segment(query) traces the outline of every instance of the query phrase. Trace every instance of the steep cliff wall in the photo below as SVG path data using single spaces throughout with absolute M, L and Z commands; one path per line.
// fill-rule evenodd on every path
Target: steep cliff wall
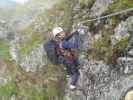
M 133 34 L 133 11 L 126 12 L 121 14 L 100 20 L 96 20 L 92 22 L 85 22 L 81 25 L 86 33 L 81 35 L 81 47 L 79 51 L 80 66 L 80 77 L 76 91 L 69 91 L 68 86 L 69 78 L 66 78 L 66 74 L 65 70 L 63 66 L 56 66 L 51 64 L 47 59 L 46 54 L 43 48 L 43 44 L 52 37 L 51 29 L 56 26 L 62 26 L 67 33 L 75 31 L 77 24 L 87 20 L 106 15 L 114 12 L 118 12 L 129 8 L 133 8 L 133 4 L 132 0 L 66 0 L 55 0 L 52 2 L 49 0 L 43 1 L 45 0 L 31 0 L 31 1 L 22 6 L 17 6 L 14 12 L 14 16 L 9 23 L 2 21 L 0 25 L 0 43 L 3 45 L 0 45 L 0 98 L 3 100 L 9 100 L 7 99 L 16 100 L 129 100 L 125 96 L 128 91 L 132 90 L 133 86 Z

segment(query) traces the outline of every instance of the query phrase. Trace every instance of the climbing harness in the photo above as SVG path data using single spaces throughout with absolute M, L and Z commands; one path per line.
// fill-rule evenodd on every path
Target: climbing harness
M 128 8 L 130 9 L 127 9 L 117 12 L 112 13 L 108 15 L 103 16 L 95 18 L 89 20 L 81 21 L 80 24 L 83 24 L 87 22 L 93 22 L 94 21 L 103 19 L 114 16 L 127 12 L 133 11 L 133 8 Z

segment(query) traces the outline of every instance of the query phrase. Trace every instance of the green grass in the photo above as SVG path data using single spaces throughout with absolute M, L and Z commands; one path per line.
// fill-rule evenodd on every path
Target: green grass
M 126 36 L 124 37 L 115 44 L 114 47 L 115 48 L 119 50 L 123 49 L 124 48 L 128 45 L 129 37 L 130 36 Z
M 25 45 L 21 46 L 20 53 L 21 55 L 25 56 L 30 53 L 31 50 L 37 46 L 38 46 L 39 42 L 40 44 L 42 40 L 39 36 L 36 35 L 32 36 L 34 35 L 30 36 L 33 38 L 31 38 L 25 43 L 23 44 Z
M 9 41 L 4 40 L 0 39 L 0 58 L 9 59 L 9 43 L 8 45 Z
M 90 58 L 89 59 L 103 60 L 108 64 L 113 64 L 115 63 L 117 58 L 120 57 L 123 52 L 125 47 L 127 46 L 129 39 L 129 37 L 127 36 L 123 37 L 121 40 L 117 41 L 115 45 L 112 45 L 110 41 L 110 35 L 108 34 L 104 34 L 100 39 L 96 40 L 94 38 L 92 45 L 93 50 L 92 53 L 88 52 L 90 53 L 86 55 Z
M 11 95 L 12 96 L 14 94 L 16 94 L 16 83 L 15 82 L 17 70 L 17 66 L 13 64 L 11 64 L 13 63 L 8 60 L 2 59 L 0 59 L 0 66 L 2 70 L 2 68 L 6 70 L 5 71 L 1 76 L 2 78 L 2 76 L 6 76 L 7 80 L 7 83 L 0 86 L 0 97 L 4 97 L 5 100 L 9 100 L 8 97 L 9 99 Z
M 133 1 L 131 0 L 114 0 L 114 1 L 108 8 L 107 12 L 110 12 L 119 11 L 123 9 L 123 10 L 128 8 L 132 8 L 133 6 Z
M 33 85 L 31 86 L 27 87 L 29 86 L 21 87 L 20 90 L 17 91 L 17 95 L 18 97 L 22 97 L 22 96 L 27 98 L 29 100 L 43 100 L 45 93 L 44 95 L 43 89 L 39 88 L 37 88 L 37 87 Z
M 8 83 L 3 86 L 0 87 L 0 97 L 9 97 L 14 94 L 16 94 L 16 89 L 15 82 L 11 81 L 8 82 Z

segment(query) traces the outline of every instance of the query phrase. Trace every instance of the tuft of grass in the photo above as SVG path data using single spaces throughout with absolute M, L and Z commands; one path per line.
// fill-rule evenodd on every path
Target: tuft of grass
M 132 8 L 133 6 L 133 1 L 131 0 L 114 0 L 113 2 L 108 8 L 107 12 L 111 12 L 118 11 L 123 9 Z
M 16 86 L 14 82 L 13 81 L 9 81 L 8 83 L 3 86 L 0 87 L 0 97 L 9 97 L 13 95 L 14 94 L 16 94 Z
M 128 45 L 129 37 L 130 36 L 126 36 L 124 37 L 120 40 L 114 45 L 114 48 L 120 50 L 124 48 Z
M 8 43 L 10 42 L 2 39 L 0 39 L 0 45 L 1 43 L 0 48 L 0 58 L 9 59 L 10 55 L 9 57 L 9 44 Z

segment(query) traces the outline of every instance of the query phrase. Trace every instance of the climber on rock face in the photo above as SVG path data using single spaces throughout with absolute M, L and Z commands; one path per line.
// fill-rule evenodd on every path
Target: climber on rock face
M 61 27 L 57 27 L 53 29 L 54 40 L 56 43 L 55 42 L 56 46 L 56 51 L 58 58 L 58 63 L 63 64 L 66 68 L 68 74 L 70 75 L 71 79 L 70 86 L 68 87 L 72 90 L 76 89 L 76 84 L 79 78 L 79 76 L 80 74 L 77 66 L 79 65 L 78 58 L 76 55 L 76 52 L 75 54 L 74 49 L 77 49 L 79 46 L 79 39 L 78 35 L 79 37 L 79 32 L 80 30 L 77 31 L 72 34 L 77 35 L 76 40 L 75 38 L 74 42 L 69 41 L 65 38 L 67 37 L 66 34 Z
M 72 90 L 76 89 L 76 85 L 79 78 L 80 73 L 79 72 L 78 67 L 79 63 L 78 58 L 76 54 L 75 50 L 79 48 L 79 39 L 80 33 L 83 33 L 83 30 L 81 29 L 79 29 L 75 32 L 68 36 L 66 36 L 66 34 L 61 27 L 55 27 L 52 32 L 54 37 L 53 38 L 53 39 L 46 43 L 44 47 L 46 52 L 49 59 L 52 63 L 57 65 L 59 64 L 63 64 L 65 67 L 68 74 L 69 76 L 70 74 L 71 81 L 69 87 Z M 69 41 L 72 39 L 74 41 Z M 71 38 L 74 37 L 74 39 Z
M 55 40 L 57 45 L 56 48 L 57 53 L 58 57 L 59 63 L 64 65 L 66 68 L 68 74 L 69 74 L 71 78 L 71 82 L 69 88 L 73 90 L 74 89 L 76 88 L 76 84 L 78 80 L 80 74 L 77 65 L 78 67 L 79 61 L 78 63 L 78 59 L 73 49 L 79 48 L 78 47 L 79 44 L 78 43 L 79 38 L 75 39 L 74 43 L 71 42 L 66 40 L 66 38 L 65 40 L 66 34 L 61 27 L 57 27 L 53 29 L 54 40 Z M 78 35 L 80 33 L 77 31 L 72 34 L 74 34 Z

